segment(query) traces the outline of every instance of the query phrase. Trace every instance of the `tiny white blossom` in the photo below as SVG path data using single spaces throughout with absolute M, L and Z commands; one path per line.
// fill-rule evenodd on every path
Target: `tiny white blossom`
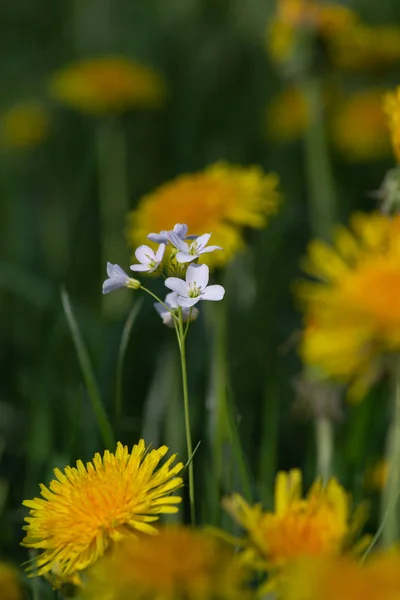
M 174 246 L 179 250 L 176 256 L 176 260 L 180 263 L 185 263 L 193 261 L 203 254 L 212 252 L 216 250 L 222 250 L 222 248 L 218 246 L 206 246 L 212 234 L 204 234 L 198 237 L 188 244 L 173 232 L 170 235 L 170 239 Z
M 126 287 L 137 289 L 140 287 L 140 282 L 137 280 L 129 277 L 125 271 L 117 264 L 113 264 L 107 261 L 107 273 L 108 277 L 103 283 L 102 290 L 104 294 Z
M 220 285 L 214 285 L 208 286 L 209 276 L 209 267 L 204 264 L 200 265 L 194 264 L 188 267 L 185 281 L 175 277 L 170 277 L 165 280 L 165 286 L 177 294 L 177 301 L 180 306 L 186 308 L 194 306 L 198 301 L 203 300 L 219 301 L 224 297 L 225 289 Z
M 189 239 L 195 239 L 197 236 L 190 235 L 189 237 L 187 234 L 188 230 L 188 226 L 185 224 L 176 224 L 171 231 L 162 230 L 158 234 L 154 233 L 150 233 L 147 237 L 152 242 L 159 244 L 165 244 L 167 245 L 170 241 L 170 234 L 173 233 L 178 236 L 178 238 L 182 240 Z
M 160 316 L 164 324 L 170 327 L 174 327 L 174 322 L 173 318 L 171 314 L 162 303 L 154 303 L 154 307 Z M 198 308 L 182 308 L 182 314 L 183 322 L 192 321 L 196 320 L 199 314 Z M 178 297 L 175 292 L 171 292 L 165 297 L 164 303 L 167 307 L 174 311 L 178 309 L 179 306 L 178 301 Z
M 165 249 L 165 244 L 161 244 L 155 253 L 150 247 L 146 245 L 142 245 L 137 248 L 135 252 L 135 255 L 140 264 L 131 265 L 130 269 L 134 271 L 146 272 L 151 273 L 155 271 L 162 261 Z

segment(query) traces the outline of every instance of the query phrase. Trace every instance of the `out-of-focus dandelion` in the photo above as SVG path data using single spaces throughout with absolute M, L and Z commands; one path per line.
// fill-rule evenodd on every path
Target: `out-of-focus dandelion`
M 371 89 L 354 93 L 339 104 L 334 115 L 331 126 L 332 138 L 337 147 L 346 158 L 352 161 L 370 161 L 390 156 L 390 138 L 385 114 L 382 101 L 382 90 Z
M 327 559 L 318 557 L 300 560 L 286 569 L 285 576 L 281 582 L 279 599 L 285 600 L 336 600 L 394 600 L 400 597 L 400 556 L 397 550 L 390 550 L 370 557 L 367 561 L 361 564 L 350 556 L 345 556 Z
M 364 480 L 364 484 L 366 489 L 372 492 L 382 492 L 386 485 L 388 481 L 389 471 L 389 467 L 388 462 L 386 458 L 381 458 L 375 462 L 366 470 Z
M 0 594 L 1 600 L 22 600 L 23 596 L 19 582 L 18 573 L 16 569 L 12 566 L 4 562 L 0 562 Z
M 276 13 L 267 31 L 267 49 L 272 60 L 279 64 L 285 63 L 291 60 L 297 45 L 299 33 L 306 32 L 311 35 L 317 35 L 325 44 L 329 44 L 331 37 L 339 34 L 347 29 L 349 25 L 357 21 L 357 16 L 348 8 L 340 4 L 332 2 L 323 2 L 319 0 L 278 0 Z
M 205 231 L 212 231 L 214 244 L 222 247 L 225 251 L 204 255 L 200 258 L 210 266 L 224 266 L 240 251 L 244 249 L 243 230 L 247 227 L 260 229 L 266 226 L 269 217 L 277 211 L 280 204 L 280 195 L 277 189 L 278 179 L 276 175 L 266 174 L 258 167 L 243 167 L 230 165 L 226 163 L 218 163 L 196 174 L 181 176 L 174 180 L 165 184 L 141 199 L 136 209 L 129 214 L 128 219 L 127 235 L 130 245 L 135 247 L 145 241 L 149 231 L 170 231 L 177 222 L 182 221 L 188 225 L 189 229 L 198 235 Z
M 351 218 L 350 229 L 338 227 L 334 239 L 334 247 L 319 240 L 311 242 L 303 269 L 316 280 L 300 283 L 297 289 L 304 311 L 306 327 L 300 350 L 304 362 L 316 368 L 322 377 L 329 377 L 350 385 L 349 395 L 350 399 L 361 399 L 365 393 L 382 371 L 386 354 L 399 352 L 400 346 L 400 313 L 398 309 L 400 298 L 400 215 L 391 219 L 379 213 L 366 214 L 358 213 Z
M 29 568 L 31 576 L 39 575 L 56 576 L 58 581 L 67 580 L 92 564 L 103 555 L 110 543 L 125 536 L 141 533 L 157 535 L 157 531 L 151 523 L 157 520 L 162 513 L 175 513 L 181 498 L 172 494 L 182 485 L 182 480 L 178 475 L 184 467 L 182 463 L 173 464 L 177 455 L 172 456 L 160 467 L 161 461 L 168 451 L 166 445 L 152 451 L 146 448 L 144 441 L 140 440 L 130 453 L 127 447 L 118 443 L 115 455 L 106 450 L 102 459 L 99 453 L 86 466 L 78 460 L 76 468 L 66 467 L 63 473 L 55 468 L 56 479 L 51 481 L 49 487 L 41 485 L 41 497 L 22 502 L 30 511 L 25 528 L 27 533 L 22 543 L 26 547 L 42 550 Z
M 239 556 L 228 546 L 209 534 L 184 527 L 161 528 L 157 538 L 148 538 L 138 541 L 130 539 L 123 540 L 109 553 L 89 571 L 87 584 L 84 591 L 84 597 L 90 600 L 141 600 L 153 598 L 160 600 L 176 600 L 181 597 L 190 600 L 230 600 L 247 598 L 248 573 Z
M 383 100 L 384 104 L 384 109 L 388 119 L 393 149 L 395 157 L 398 163 L 400 163 L 400 86 L 393 91 L 389 92 L 385 95 Z
M 157 107 L 162 103 L 165 95 L 165 87 L 162 77 L 150 68 L 122 56 L 103 56 L 105 57 L 88 58 L 70 65 L 57 72 L 51 77 L 49 85 L 51 95 L 56 100 L 75 109 L 90 113 L 101 114 L 112 112 L 119 112 L 136 107 L 152 108 Z
M 49 113 L 43 105 L 36 101 L 24 101 L 16 104 L 1 114 L 0 119 L 0 143 L 2 147 L 12 150 L 23 150 L 35 147 L 45 140 L 49 132 L 50 124 Z
M 269 138 L 283 142 L 290 142 L 301 138 L 306 130 L 309 122 L 309 114 L 307 102 L 300 88 L 294 87 L 289 87 L 273 98 L 267 108 L 266 115 L 266 131 Z
M 400 61 L 400 27 L 393 25 L 371 26 L 356 21 L 350 23 L 345 35 L 339 32 L 331 38 L 332 50 L 331 57 L 333 62 L 338 68 L 353 71 L 377 71 L 379 74 L 383 69 L 391 67 Z
M 257 569 L 270 573 L 273 577 L 268 579 L 266 589 L 274 585 L 274 575 L 278 575 L 283 567 L 291 561 L 303 556 L 336 556 L 351 547 L 365 519 L 365 509 L 361 506 L 352 514 L 350 497 L 334 477 L 324 486 L 321 480 L 316 480 L 305 498 L 302 497 L 302 478 L 300 470 L 278 473 L 275 485 L 275 512 L 265 512 L 259 504 L 251 506 L 238 494 L 224 500 L 224 506 L 234 518 L 245 530 L 248 537 L 245 543 L 247 547 L 246 558 Z M 359 548 L 363 547 L 363 542 L 359 541 Z

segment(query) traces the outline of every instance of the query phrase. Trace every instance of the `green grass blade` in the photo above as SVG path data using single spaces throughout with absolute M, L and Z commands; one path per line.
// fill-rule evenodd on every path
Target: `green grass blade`
M 63 287 L 61 293 L 61 300 L 74 344 L 82 374 L 86 387 L 104 444 L 108 448 L 113 449 L 115 445 L 114 434 L 105 409 L 102 400 L 99 388 L 87 349 L 85 345 L 76 319 L 73 312 L 68 293 Z

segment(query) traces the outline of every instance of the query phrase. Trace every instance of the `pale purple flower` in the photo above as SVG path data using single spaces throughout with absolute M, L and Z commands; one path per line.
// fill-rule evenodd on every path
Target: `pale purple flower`
M 154 303 L 154 307 L 160 316 L 164 324 L 170 327 L 174 327 L 174 321 L 170 311 L 168 311 L 166 307 L 174 311 L 176 311 L 179 307 L 177 294 L 175 292 L 171 292 L 165 296 L 164 305 L 158 302 Z M 192 321 L 196 320 L 199 314 L 198 309 L 194 308 L 182 308 L 182 314 L 183 322 Z
M 185 224 L 176 224 L 171 231 L 162 230 L 158 234 L 154 233 L 148 234 L 147 238 L 151 241 L 158 244 L 167 244 L 171 241 L 170 238 L 170 234 L 173 233 L 178 236 L 178 238 L 182 240 L 189 239 L 195 239 L 197 236 L 192 235 L 188 236 L 187 234 L 188 230 L 188 226 Z
M 185 281 L 179 278 L 174 277 L 170 277 L 165 280 L 165 286 L 177 294 L 177 301 L 180 306 L 186 308 L 194 306 L 198 301 L 203 300 L 219 301 L 224 297 L 225 289 L 220 285 L 214 285 L 208 286 L 209 276 L 209 267 L 204 264 L 200 265 L 194 264 L 188 267 Z
M 146 245 L 142 245 L 137 248 L 135 252 L 135 255 L 140 264 L 131 265 L 130 269 L 134 271 L 151 273 L 155 271 L 162 261 L 165 249 L 165 244 L 161 244 L 155 253 L 150 247 Z
M 115 290 L 120 289 L 125 287 L 129 287 L 137 290 L 140 286 L 140 282 L 137 280 L 129 277 L 125 271 L 117 264 L 113 264 L 107 261 L 107 272 L 108 278 L 104 282 L 102 288 L 103 294 L 106 294 Z
M 174 246 L 179 250 L 176 255 L 176 260 L 180 263 L 185 263 L 190 262 L 198 258 L 200 255 L 218 250 L 222 250 L 222 248 L 218 246 L 206 246 L 211 236 L 211 233 L 204 234 L 198 237 L 188 244 L 173 232 L 170 232 L 170 239 Z

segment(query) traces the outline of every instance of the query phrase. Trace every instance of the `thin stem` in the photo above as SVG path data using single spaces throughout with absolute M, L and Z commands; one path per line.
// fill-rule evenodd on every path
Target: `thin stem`
M 185 428 L 187 448 L 188 457 L 189 485 L 189 494 L 191 521 L 192 525 L 195 525 L 195 505 L 194 482 L 194 469 L 193 462 L 191 459 L 193 455 L 193 449 L 190 426 L 190 417 L 189 400 L 187 376 L 186 353 L 184 332 L 182 312 L 182 308 L 180 306 L 178 313 L 178 323 L 176 326 L 181 361 L 182 381 L 183 391 Z
M 332 474 L 331 470 L 332 468 L 332 459 L 334 451 L 334 434 L 332 422 L 328 417 L 317 417 L 315 420 L 316 448 L 317 452 L 317 472 L 321 477 L 325 484 L 328 481 Z
M 400 444 L 400 357 L 396 357 L 393 366 L 392 375 L 393 381 L 391 426 L 388 433 L 387 458 L 389 470 L 389 477 L 382 497 L 383 507 L 383 514 L 387 514 L 385 525 L 383 529 L 382 539 L 384 546 L 390 546 L 398 539 L 400 531 L 400 527 L 398 511 L 399 486 Z

